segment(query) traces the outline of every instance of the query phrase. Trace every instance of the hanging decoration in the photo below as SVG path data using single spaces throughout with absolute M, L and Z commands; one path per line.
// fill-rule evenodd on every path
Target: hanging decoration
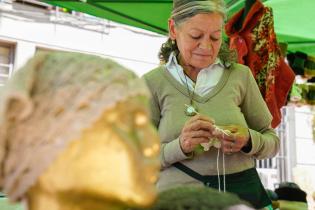
M 272 127 L 276 127 L 281 122 L 281 115 L 280 108 L 286 104 L 288 94 L 294 81 L 295 75 L 293 71 L 284 61 L 284 59 L 281 55 L 280 47 L 277 42 L 274 30 L 273 17 L 271 8 L 265 6 L 258 0 L 256 0 L 249 10 L 245 17 L 239 30 L 234 27 L 243 17 L 244 9 L 235 14 L 228 22 L 226 25 L 226 32 L 230 39 L 230 47 L 238 52 L 238 62 L 249 66 L 253 74 L 269 109 L 273 117 Z

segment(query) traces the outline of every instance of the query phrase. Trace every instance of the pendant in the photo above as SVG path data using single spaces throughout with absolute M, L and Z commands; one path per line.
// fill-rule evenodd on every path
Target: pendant
M 185 104 L 186 108 L 186 111 L 185 112 L 187 116 L 193 116 L 199 113 L 197 111 L 192 105 L 189 105 Z

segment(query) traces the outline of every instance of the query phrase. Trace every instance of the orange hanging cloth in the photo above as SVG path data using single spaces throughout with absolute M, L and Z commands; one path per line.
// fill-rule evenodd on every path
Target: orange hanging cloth
M 281 51 L 276 39 L 276 35 L 274 31 L 274 27 L 273 16 L 271 8 L 265 6 L 258 0 L 252 6 L 245 18 L 243 23 L 239 30 L 235 29 L 235 27 L 242 17 L 244 10 L 243 9 L 233 16 L 227 23 L 225 27 L 227 35 L 230 39 L 230 48 L 235 49 L 238 54 L 238 59 L 239 63 L 249 66 L 254 76 L 267 105 L 273 117 L 272 126 L 274 129 L 281 121 L 281 107 L 285 105 L 288 93 L 295 79 L 295 75 L 292 69 L 285 63 L 284 59 L 281 55 Z

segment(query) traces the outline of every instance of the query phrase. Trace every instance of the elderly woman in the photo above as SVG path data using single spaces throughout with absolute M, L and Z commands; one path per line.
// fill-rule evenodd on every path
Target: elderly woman
M 202 1 L 182 0 L 174 0 L 173 8 L 169 23 L 169 39 L 163 44 L 159 55 L 164 64 L 144 75 L 152 95 L 151 104 L 151 115 L 153 123 L 157 128 L 161 139 L 162 147 L 160 156 L 162 167 L 157 186 L 161 191 L 171 187 L 190 184 L 203 185 L 234 193 L 251 203 L 255 208 L 263 208 L 271 204 L 258 176 L 255 166 L 255 159 L 271 158 L 277 154 L 279 147 L 279 140 L 274 131 L 270 126 L 272 118 L 249 69 L 245 66 L 233 62 L 233 57 L 222 40 L 223 29 L 226 12 L 223 0 L 206 0 Z M 204 150 L 200 152 L 200 144 Z

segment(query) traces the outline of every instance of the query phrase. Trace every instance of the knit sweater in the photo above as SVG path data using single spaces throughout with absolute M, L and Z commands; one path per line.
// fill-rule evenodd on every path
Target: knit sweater
M 264 101 L 259 91 L 259 89 L 248 67 L 240 64 L 233 64 L 230 68 L 225 70 L 220 80 L 213 90 L 204 96 L 194 95 L 194 102 L 200 114 L 208 116 L 215 120 L 216 125 L 228 125 L 233 124 L 248 127 L 252 143 L 252 148 L 248 153 L 240 152 L 225 155 L 225 170 L 226 174 L 236 173 L 254 167 L 254 159 L 272 157 L 278 152 L 279 146 L 279 140 L 274 131 L 270 126 L 272 118 Z M 183 153 L 180 147 L 179 140 L 179 136 L 185 123 L 190 117 L 185 115 L 185 104 L 189 104 L 190 100 L 189 93 L 185 86 L 181 84 L 166 70 L 165 66 L 161 66 L 144 75 L 144 78 L 152 94 L 151 103 L 151 113 L 152 121 L 158 130 L 162 144 L 160 157 L 161 163 L 161 171 L 158 186 L 160 190 L 177 185 L 192 183 L 198 184 L 199 182 L 172 166 L 173 163 L 180 162 L 184 164 L 202 175 L 217 175 L 217 165 L 216 163 L 218 150 L 213 147 L 208 151 L 190 158 Z M 219 162 L 220 170 L 220 174 L 222 174 L 222 151 Z

